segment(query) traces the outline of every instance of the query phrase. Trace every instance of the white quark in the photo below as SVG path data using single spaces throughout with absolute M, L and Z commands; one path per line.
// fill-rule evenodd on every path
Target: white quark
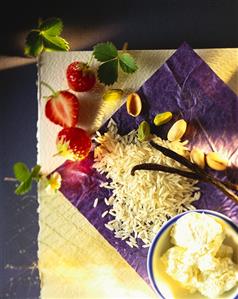
M 238 282 L 238 266 L 232 261 L 233 249 L 229 246 L 222 244 L 225 238 L 225 233 L 222 225 L 215 220 L 211 216 L 194 212 L 181 217 L 176 223 L 171 231 L 171 243 L 176 245 L 171 248 L 161 257 L 166 266 L 166 271 L 172 278 L 181 283 L 181 285 L 192 293 L 198 291 L 203 295 L 209 298 L 219 298 L 220 295 L 236 286 Z

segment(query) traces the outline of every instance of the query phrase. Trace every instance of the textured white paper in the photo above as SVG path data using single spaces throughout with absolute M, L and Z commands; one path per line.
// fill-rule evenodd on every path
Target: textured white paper
M 115 298 L 115 294 L 123 298 L 150 298 L 154 296 L 151 290 L 139 276 L 107 242 L 85 218 L 60 193 L 53 196 L 46 195 L 44 190 L 39 190 L 39 219 L 40 231 L 38 240 L 39 246 L 39 268 L 41 279 L 41 298 Z M 68 89 L 65 72 L 68 65 L 75 60 L 88 61 L 92 52 L 53 52 L 43 54 L 39 60 L 38 100 L 39 104 L 38 135 L 38 161 L 45 173 L 49 173 L 65 161 L 61 157 L 52 157 L 56 152 L 55 142 L 57 134 L 61 128 L 47 120 L 44 113 L 45 101 L 42 97 L 50 94 L 46 87 L 39 83 L 44 80 L 56 90 Z M 150 51 L 131 51 L 138 63 L 139 69 L 134 75 L 120 75 L 120 83 L 114 85 L 113 88 L 121 88 L 127 92 L 137 90 L 165 61 L 175 50 L 152 50 Z M 209 49 L 196 51 L 212 68 L 234 91 L 238 94 L 238 49 Z M 107 108 L 107 115 L 101 109 L 101 88 L 99 84 L 93 93 L 84 93 L 78 94 L 81 98 L 80 126 L 92 131 L 98 129 L 94 122 L 94 118 L 99 112 L 101 124 L 121 103 Z

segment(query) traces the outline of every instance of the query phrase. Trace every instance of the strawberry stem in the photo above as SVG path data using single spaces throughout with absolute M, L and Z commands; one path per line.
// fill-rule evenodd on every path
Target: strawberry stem
M 90 55 L 89 59 L 87 63 L 87 65 L 89 68 L 92 64 L 93 60 L 94 57 L 92 53 L 91 56 Z
M 41 84 L 45 86 L 52 92 L 53 96 L 56 96 L 57 94 L 57 93 L 50 85 L 43 81 L 41 81 Z
M 128 48 L 128 42 L 125 42 L 123 45 L 122 51 L 125 52 Z
M 18 180 L 16 178 L 8 177 L 4 177 L 4 181 L 6 181 L 17 182 Z
M 42 18 L 39 17 L 38 20 L 38 26 L 39 28 L 42 23 Z

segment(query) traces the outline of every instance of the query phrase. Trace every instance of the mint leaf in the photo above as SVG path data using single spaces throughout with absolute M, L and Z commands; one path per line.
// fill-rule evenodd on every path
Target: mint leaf
M 32 186 L 32 179 L 31 174 L 26 180 L 20 183 L 16 189 L 15 192 L 16 195 L 23 195 L 30 191 Z
M 39 31 L 33 30 L 28 34 L 28 35 L 26 39 L 24 51 L 24 54 L 27 56 L 37 56 L 42 52 L 43 48 L 43 41 Z
M 69 49 L 69 45 L 67 41 L 61 37 L 57 36 L 53 36 L 46 34 L 48 33 L 42 32 L 43 42 L 45 50 L 50 51 L 68 51 Z
M 115 60 L 110 60 L 100 65 L 98 69 L 98 77 L 100 81 L 106 85 L 111 85 L 115 82 L 117 81 L 118 75 L 118 59 L 113 59 Z
M 62 32 L 63 28 L 63 23 L 61 19 L 57 18 L 51 18 L 42 22 L 39 27 L 40 31 L 45 33 L 49 35 L 55 36 L 59 36 Z
M 110 42 L 105 42 L 107 43 L 100 43 L 95 46 L 94 47 L 93 54 L 96 59 L 101 62 L 105 62 L 109 60 L 111 60 L 117 57 L 118 56 L 118 52 L 114 44 Z
M 15 176 L 18 181 L 22 182 L 29 178 L 30 174 L 31 174 L 28 168 L 25 163 L 20 162 L 16 162 L 18 163 L 15 163 L 13 167 L 13 171 Z
M 120 53 L 119 56 L 119 63 L 122 70 L 127 73 L 134 73 L 138 68 L 134 59 L 129 53 Z
M 32 178 L 36 180 L 37 181 L 39 181 L 40 177 L 40 173 L 41 167 L 40 165 L 35 165 L 31 172 L 31 174 Z

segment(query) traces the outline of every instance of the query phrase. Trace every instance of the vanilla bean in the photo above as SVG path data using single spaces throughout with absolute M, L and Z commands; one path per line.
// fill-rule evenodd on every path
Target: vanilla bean
M 238 203 L 238 196 L 228 188 L 226 187 L 222 181 L 217 180 L 213 178 L 210 178 L 210 181 L 206 181 L 209 183 L 213 184 L 215 186 L 226 195 L 226 196 L 235 201 Z
M 201 175 L 204 177 L 206 177 L 206 181 L 212 181 L 218 185 L 222 184 L 229 189 L 236 191 L 238 191 L 238 185 L 227 181 L 222 181 L 208 173 L 204 170 L 181 155 L 173 151 L 158 144 L 151 140 L 149 143 L 153 147 L 162 153 L 166 156 L 176 161 L 185 166 L 196 173 Z
M 238 196 L 233 192 L 229 189 L 238 190 L 238 186 L 229 182 L 224 182 L 209 174 L 195 164 L 191 162 L 184 157 L 175 152 L 156 143 L 150 140 L 150 145 L 162 153 L 166 156 L 176 161 L 185 166 L 192 171 L 192 172 L 179 169 L 158 164 L 154 163 L 146 163 L 137 165 L 133 167 L 131 171 L 131 175 L 134 175 L 136 170 L 149 170 L 160 171 L 177 174 L 188 178 L 197 180 L 209 183 L 215 186 L 227 196 L 236 202 L 238 202 Z
M 168 173 L 177 174 L 184 177 L 191 179 L 197 180 L 201 180 L 203 179 L 202 176 L 199 175 L 193 172 L 183 171 L 183 170 L 172 167 L 162 165 L 154 163 L 142 163 L 144 164 L 140 164 L 133 167 L 131 171 L 131 175 L 133 175 L 134 177 L 135 171 L 140 170 L 141 170 L 160 171 Z
M 172 150 L 171 150 L 160 145 L 151 140 L 149 143 L 150 143 L 150 145 L 162 153 L 166 156 L 176 161 L 185 166 L 191 170 L 197 173 L 204 173 L 204 171 L 195 164 L 191 162 L 187 159 L 181 155 Z
M 238 191 L 238 184 L 234 184 L 228 181 L 223 181 L 214 177 L 213 177 L 215 181 L 216 181 L 223 184 L 224 185 L 229 189 L 236 191 Z
M 133 175 L 134 177 L 135 171 L 139 170 L 160 171 L 170 173 L 177 174 L 190 179 L 199 180 L 199 181 L 209 183 L 216 187 L 221 191 L 227 196 L 233 200 L 237 202 L 238 202 L 238 196 L 226 187 L 222 182 L 212 178 L 212 177 L 203 176 L 203 175 L 192 172 L 185 171 L 175 168 L 158 164 L 154 163 L 142 163 L 144 164 L 139 164 L 134 166 L 131 171 L 131 175 Z

